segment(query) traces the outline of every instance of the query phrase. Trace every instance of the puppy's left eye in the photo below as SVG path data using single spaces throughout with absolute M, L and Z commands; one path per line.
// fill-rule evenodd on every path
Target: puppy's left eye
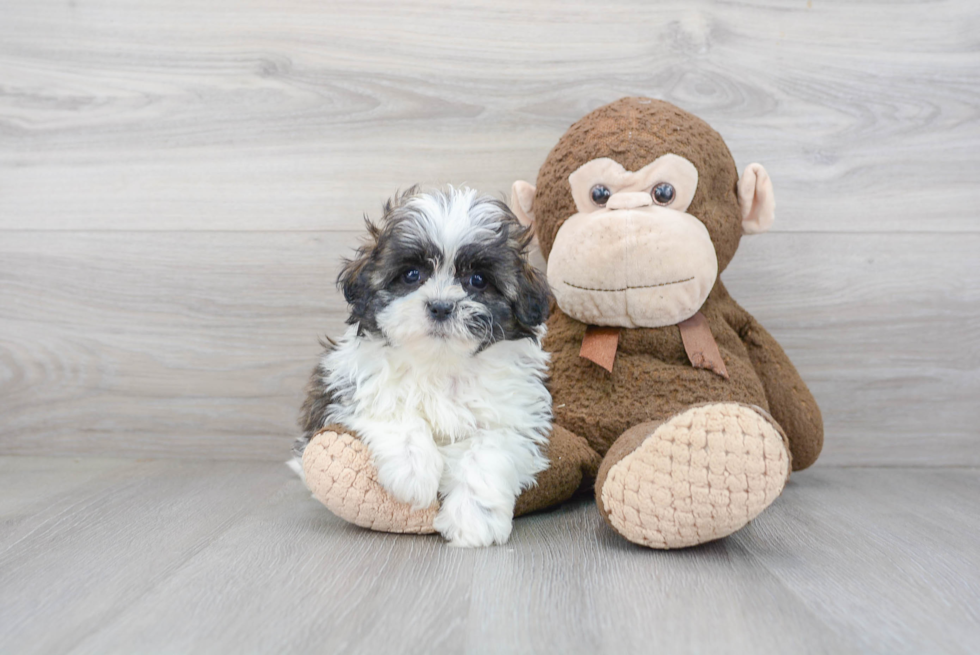
M 470 275 L 467 281 L 468 286 L 478 290 L 484 289 L 488 286 L 488 282 L 486 278 L 483 274 L 479 273 L 474 273 Z
M 402 279 L 405 283 L 410 284 L 415 284 L 419 282 L 421 278 L 421 271 L 417 268 L 412 268 L 405 271 L 402 275 Z

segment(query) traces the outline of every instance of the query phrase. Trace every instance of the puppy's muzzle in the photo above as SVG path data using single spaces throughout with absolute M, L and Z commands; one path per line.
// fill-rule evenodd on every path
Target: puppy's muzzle
M 427 310 L 430 318 L 436 322 L 442 322 L 450 318 L 455 309 L 455 303 L 444 301 L 431 301 L 427 303 Z

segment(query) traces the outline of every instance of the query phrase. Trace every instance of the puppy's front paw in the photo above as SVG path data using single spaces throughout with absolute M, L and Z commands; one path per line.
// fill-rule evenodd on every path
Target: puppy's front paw
M 433 527 L 454 546 L 465 547 L 482 547 L 494 544 L 506 544 L 512 531 L 513 511 L 509 508 L 494 508 L 486 506 L 468 494 L 462 493 L 453 493 L 444 498 L 439 511 L 433 523 Z
M 439 485 L 444 465 L 443 460 L 435 446 L 431 450 L 423 449 L 413 449 L 403 457 L 376 458 L 379 482 L 396 500 L 410 505 L 415 509 L 428 508 L 437 502 Z

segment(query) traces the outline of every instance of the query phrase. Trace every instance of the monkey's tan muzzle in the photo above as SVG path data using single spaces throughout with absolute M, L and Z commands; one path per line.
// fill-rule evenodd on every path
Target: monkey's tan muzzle
M 565 313 L 583 322 L 595 325 L 627 327 L 659 327 L 678 323 L 692 316 L 703 304 L 715 282 L 718 266 L 714 248 L 707 230 L 701 221 L 685 213 L 652 205 L 649 194 L 622 192 L 612 195 L 604 210 L 575 215 L 565 222 L 553 245 L 547 272 L 557 303 Z

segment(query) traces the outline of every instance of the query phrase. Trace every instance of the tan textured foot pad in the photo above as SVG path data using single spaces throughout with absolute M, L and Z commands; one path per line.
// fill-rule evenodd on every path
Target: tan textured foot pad
M 691 408 L 662 424 L 631 453 L 612 466 L 601 490 L 601 499 L 610 523 L 622 536 L 635 543 L 655 548 L 679 548 L 700 544 L 727 536 L 744 527 L 779 496 L 789 476 L 790 462 L 783 436 L 760 410 L 734 403 L 720 403 Z
M 351 435 L 326 430 L 315 436 L 306 447 L 303 456 L 303 467 L 308 487 L 316 498 L 338 517 L 362 527 L 384 532 L 425 534 L 434 533 L 433 522 L 438 510 L 438 504 L 422 510 L 414 510 L 408 505 L 395 500 L 377 481 L 377 472 L 371 461 L 367 447 Z

